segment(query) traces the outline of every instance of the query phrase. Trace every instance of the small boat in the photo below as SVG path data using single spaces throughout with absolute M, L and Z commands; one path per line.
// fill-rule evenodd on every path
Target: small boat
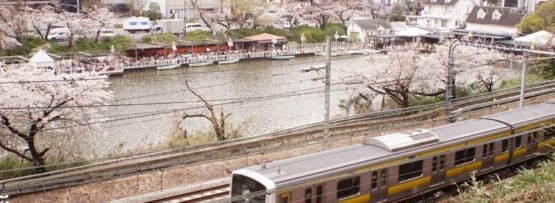
M 295 58 L 295 56 L 293 55 L 276 55 L 268 57 L 272 60 L 287 60 Z
M 351 55 L 352 54 L 348 51 L 341 51 L 337 53 L 339 56 Z
M 177 64 L 168 65 L 164 66 L 160 66 L 155 69 L 159 70 L 166 70 L 173 69 L 177 68 L 181 66 L 181 63 L 179 63 Z
M 241 60 L 238 58 L 234 59 L 230 59 L 216 62 L 219 64 L 231 64 L 239 62 Z
M 315 52 L 314 55 L 319 56 L 327 56 L 327 52 Z M 335 52 L 331 52 L 330 55 L 330 56 L 335 57 L 335 56 L 339 56 L 339 53 Z
M 348 52 L 352 55 L 361 55 L 365 53 L 361 50 L 349 50 Z
M 208 62 L 204 62 L 192 63 L 188 65 L 191 67 L 207 66 L 210 65 L 214 63 L 213 61 L 206 61 Z

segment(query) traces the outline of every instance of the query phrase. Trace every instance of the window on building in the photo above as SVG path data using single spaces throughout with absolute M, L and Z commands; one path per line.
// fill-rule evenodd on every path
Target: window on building
M 337 187 L 337 199 L 341 199 L 347 197 L 357 194 L 360 192 L 360 178 L 361 177 L 358 176 L 346 179 L 345 179 L 338 182 Z
M 475 148 L 468 148 L 470 149 L 466 149 L 458 151 L 455 154 L 455 165 L 459 165 L 473 161 L 474 161 L 475 157 Z
M 399 173 L 398 180 L 399 182 L 403 181 L 417 177 L 421 176 L 423 173 L 423 160 L 419 160 L 414 162 L 403 164 L 399 166 Z
M 477 12 L 477 18 L 480 19 L 484 19 L 486 14 L 486 12 L 485 12 L 481 9 L 480 8 Z
M 509 148 L 509 139 L 506 139 L 502 141 L 502 150 L 500 151 L 504 152 L 507 152 Z
M 492 20 L 497 21 L 499 21 L 502 14 L 497 10 L 494 10 L 492 14 Z

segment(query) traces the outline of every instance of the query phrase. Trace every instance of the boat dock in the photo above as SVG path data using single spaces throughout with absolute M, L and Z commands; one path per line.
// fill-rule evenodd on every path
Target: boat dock
M 201 66 L 197 64 L 211 65 L 221 62 L 239 59 L 240 60 L 265 59 L 280 59 L 285 60 L 294 57 L 285 57 L 288 56 L 313 55 L 322 55 L 322 52 L 326 51 L 326 47 L 324 43 L 313 43 L 311 44 L 304 44 L 286 45 L 280 50 L 249 52 L 244 52 L 232 51 L 225 54 L 191 55 L 180 55 L 174 58 L 168 59 L 162 59 L 146 61 L 128 62 L 127 63 L 119 62 L 99 70 L 93 68 L 93 70 L 102 74 L 111 75 L 123 74 L 127 70 L 135 70 L 140 69 L 155 68 L 180 64 L 183 66 Z M 358 43 L 341 43 L 332 43 L 332 53 L 343 53 L 341 55 L 345 55 L 345 53 L 363 53 L 365 49 L 369 54 L 372 50 L 372 46 L 370 44 Z M 333 56 L 337 56 L 339 54 L 332 54 Z

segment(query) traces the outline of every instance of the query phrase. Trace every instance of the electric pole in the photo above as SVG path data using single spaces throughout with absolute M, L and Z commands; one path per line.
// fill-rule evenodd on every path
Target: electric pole
M 329 133 L 329 129 L 330 99 L 330 84 L 331 64 L 331 41 L 330 37 L 327 37 L 326 41 L 327 51 L 327 60 L 325 68 L 325 109 L 324 128 L 324 132 L 323 139 L 324 145 L 328 145 L 327 144 Z
M 524 51 L 523 54 L 522 66 L 521 81 L 520 97 L 519 108 L 521 108 L 523 107 L 524 97 L 525 86 L 526 76 L 526 69 L 528 56 L 529 52 L 528 51 Z

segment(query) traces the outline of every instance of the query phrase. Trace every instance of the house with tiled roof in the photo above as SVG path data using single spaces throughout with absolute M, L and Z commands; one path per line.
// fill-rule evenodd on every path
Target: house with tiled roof
M 525 15 L 525 13 L 520 10 L 515 8 L 503 7 L 487 7 L 475 6 L 469 15 L 466 20 L 466 31 L 485 33 L 489 34 L 512 35 L 517 35 L 518 31 L 516 26 Z
M 407 16 L 407 20 L 409 23 L 416 24 L 416 26 L 426 29 L 441 30 L 446 30 L 460 28 L 463 26 L 466 19 L 474 7 L 479 4 L 473 0 L 424 0 L 423 5 L 423 9 L 421 15 L 415 16 Z
M 390 35 L 393 33 L 393 29 L 389 23 L 382 20 L 376 19 L 353 19 L 348 23 L 347 30 L 347 37 L 351 40 L 355 40 L 365 42 L 371 37 Z

